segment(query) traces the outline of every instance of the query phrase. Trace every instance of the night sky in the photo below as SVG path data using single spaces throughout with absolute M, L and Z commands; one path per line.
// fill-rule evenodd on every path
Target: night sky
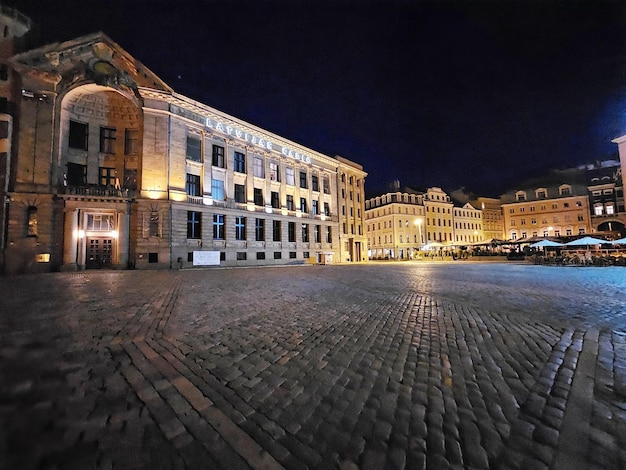
M 367 172 L 366 191 L 368 197 L 384 191 L 393 179 L 418 190 L 437 185 L 449 192 L 462 187 L 480 196 L 496 196 L 549 169 L 558 169 L 618 156 L 612 139 L 626 133 L 626 2 L 618 1 L 422 1 L 321 1 L 289 0 L 276 1 L 150 0 L 18 0 L 2 2 L 17 8 L 38 23 L 45 42 L 62 41 L 101 30 L 170 85 L 175 91 L 324 154 L 340 155 L 363 165 Z

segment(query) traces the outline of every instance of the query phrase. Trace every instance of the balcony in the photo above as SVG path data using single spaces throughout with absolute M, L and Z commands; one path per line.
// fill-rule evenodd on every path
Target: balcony
M 136 195 L 136 191 L 131 189 L 118 189 L 111 186 L 88 185 L 82 186 L 77 186 L 69 185 L 60 187 L 57 194 L 69 196 L 75 196 L 83 198 L 100 198 L 133 199 Z

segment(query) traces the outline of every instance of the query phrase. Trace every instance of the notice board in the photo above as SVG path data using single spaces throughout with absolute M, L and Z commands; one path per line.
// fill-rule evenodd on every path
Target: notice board
M 193 266 L 220 265 L 220 251 L 193 251 Z

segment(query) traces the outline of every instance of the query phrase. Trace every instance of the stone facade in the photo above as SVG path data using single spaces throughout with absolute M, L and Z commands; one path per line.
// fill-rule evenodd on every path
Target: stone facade
M 179 268 L 210 265 L 233 266 L 366 260 L 366 239 L 363 231 L 365 170 L 359 165 L 343 158 L 327 156 L 178 94 L 102 32 L 62 43 L 52 44 L 15 55 L 8 61 L 19 79 L 20 94 L 12 97 L 19 112 L 9 118 L 17 119 L 11 175 L 7 179 L 8 209 L 4 271 L 9 273 L 94 268 Z

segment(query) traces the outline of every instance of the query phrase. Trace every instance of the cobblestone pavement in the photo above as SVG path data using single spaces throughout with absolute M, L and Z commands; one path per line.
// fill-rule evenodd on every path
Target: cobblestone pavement
M 626 271 L 622 268 L 581 268 L 458 262 L 182 271 L 83 272 L 0 278 L 0 469 L 342 469 L 626 469 Z

